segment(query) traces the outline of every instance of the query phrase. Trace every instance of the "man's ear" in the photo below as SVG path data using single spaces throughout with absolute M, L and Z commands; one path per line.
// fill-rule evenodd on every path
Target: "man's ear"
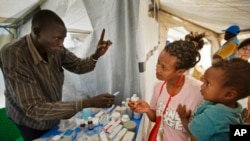
M 40 30 L 39 29 L 38 27 L 32 27 L 32 31 L 34 35 L 38 37 L 39 35 Z

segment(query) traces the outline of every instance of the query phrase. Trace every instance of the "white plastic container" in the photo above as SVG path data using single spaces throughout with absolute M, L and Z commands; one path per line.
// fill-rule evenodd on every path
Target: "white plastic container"
M 133 118 L 136 119 L 140 119 L 141 118 L 141 114 L 136 112 L 133 112 Z M 135 102 L 139 100 L 139 96 L 138 98 L 136 94 L 133 94 L 132 98 L 131 96 L 131 101 Z
M 121 119 L 122 123 L 123 123 L 130 120 L 129 116 L 126 114 L 124 114 Z
M 127 115 L 127 111 L 126 102 L 124 101 L 122 101 L 122 104 L 120 109 L 121 113 L 121 116 L 125 115 L 126 113 Z
M 111 116 L 112 120 L 115 121 L 119 120 L 121 118 L 121 114 L 118 112 L 113 112 Z
M 127 113 L 130 119 L 133 117 L 133 111 L 132 110 L 128 105 L 130 98 L 126 98 L 126 104 L 127 110 L 126 108 L 127 112 Z

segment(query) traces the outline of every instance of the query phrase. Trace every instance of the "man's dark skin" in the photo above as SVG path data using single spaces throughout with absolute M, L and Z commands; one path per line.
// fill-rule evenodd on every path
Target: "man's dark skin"
M 229 32 L 225 32 L 224 39 L 227 41 L 235 37 L 237 36 Z M 212 58 L 213 59 L 213 63 L 214 63 L 222 59 L 219 55 L 215 54 L 214 54 Z

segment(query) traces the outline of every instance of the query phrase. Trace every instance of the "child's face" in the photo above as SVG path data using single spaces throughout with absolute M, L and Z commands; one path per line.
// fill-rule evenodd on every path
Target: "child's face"
M 157 79 L 161 80 L 165 81 L 164 80 L 168 81 L 172 79 L 174 79 L 178 76 L 179 76 L 180 71 L 175 69 L 176 68 L 177 58 L 177 57 L 171 55 L 167 52 L 163 50 L 160 55 L 159 54 L 158 61 L 156 67 L 156 75 Z
M 211 67 L 210 68 L 206 70 L 202 79 L 203 83 L 201 86 L 201 92 L 205 100 L 207 100 L 218 103 L 223 103 L 224 101 L 225 96 L 230 88 L 223 86 L 223 85 L 225 81 L 224 75 L 224 71 L 223 70 Z

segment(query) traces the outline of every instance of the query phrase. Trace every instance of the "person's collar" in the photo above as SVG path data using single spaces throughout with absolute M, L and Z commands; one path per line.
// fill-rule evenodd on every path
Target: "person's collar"
M 238 40 L 237 36 L 235 36 L 229 39 L 227 40 L 229 41 L 233 41 L 231 40 L 237 39 Z
M 30 34 L 26 36 L 26 39 L 28 44 L 28 48 L 31 54 L 32 58 L 33 61 L 35 65 L 39 64 L 42 60 L 43 62 L 43 60 L 36 48 L 32 40 L 31 35 L 32 34 Z

